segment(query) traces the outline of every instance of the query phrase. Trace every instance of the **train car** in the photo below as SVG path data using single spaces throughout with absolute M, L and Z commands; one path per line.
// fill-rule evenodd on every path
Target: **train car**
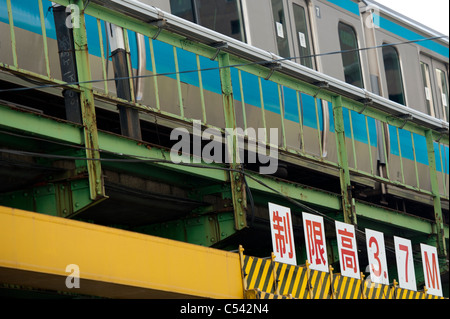
M 117 4 L 142 7 L 161 19 L 149 20 L 153 24 L 174 29 L 193 30 L 189 37 L 231 51 L 244 58 L 258 56 L 267 61 L 297 70 L 310 82 L 319 87 L 333 85 L 363 98 L 369 103 L 374 99 L 391 100 L 389 112 L 405 117 L 405 123 L 412 118 L 448 129 L 448 38 L 443 38 L 434 31 L 373 1 L 339 0 L 179 0 L 103 1 L 91 0 L 112 8 Z M 91 72 L 96 95 L 98 128 L 140 140 L 156 142 L 155 127 L 161 126 L 164 142 L 169 144 L 167 132 L 181 124 L 175 120 L 200 120 L 204 125 L 225 128 L 218 60 L 194 54 L 180 48 L 94 18 L 86 15 Z M 310 92 L 300 92 L 291 87 L 281 86 L 267 77 L 247 72 L 245 68 L 233 67 L 231 73 L 238 124 L 243 128 L 278 128 L 280 132 L 276 145 L 285 154 L 295 154 L 324 163 L 338 163 L 332 105 Z M 377 202 L 384 202 L 389 194 L 400 199 L 412 198 L 430 205 L 430 200 L 416 194 L 415 190 L 431 192 L 426 142 L 424 137 L 374 120 L 344 107 L 344 120 L 350 166 L 355 174 L 354 181 L 360 186 L 356 194 L 365 198 L 375 194 Z M 17 70 L 26 70 L 36 80 L 40 76 L 66 82 L 76 82 L 64 65 L 73 61 L 66 53 L 74 48 L 65 48 L 64 25 L 70 17 L 66 9 L 46 0 L 30 0 L 14 1 L 0 0 L 0 30 L 2 43 L 14 43 L 14 51 L 3 45 L 0 62 Z M 449 147 L 436 142 L 436 160 L 441 193 L 447 196 L 449 185 Z M 37 110 L 46 114 L 78 122 L 81 116 L 60 108 L 64 103 L 55 102 L 53 107 Z M 118 100 L 138 104 L 166 116 L 162 119 L 111 102 Z M 2 72 L 1 83 L 28 86 L 31 80 Z M 42 95 L 26 96 L 12 93 L 1 98 L 21 105 Z M 60 89 L 37 89 L 53 96 L 54 101 L 65 99 L 66 106 L 76 100 L 62 94 Z M 296 181 L 295 166 L 282 176 Z M 317 165 L 312 171 L 321 171 L 322 167 Z M 310 169 L 313 165 L 297 164 Z M 336 171 L 328 170 L 330 174 L 336 176 Z M 294 166 L 281 160 L 282 165 Z M 5 9 L 10 5 L 12 15 Z M 313 173 L 310 182 L 315 186 Z M 379 180 L 367 177 L 380 176 Z

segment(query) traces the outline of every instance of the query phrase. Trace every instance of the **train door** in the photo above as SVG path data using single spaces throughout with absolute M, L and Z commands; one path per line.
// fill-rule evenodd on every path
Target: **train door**
M 290 26 L 292 31 L 291 36 L 292 37 L 293 49 L 296 58 L 295 61 L 312 69 L 316 69 L 315 64 L 313 44 L 311 29 L 311 25 L 309 17 L 309 8 L 305 0 L 288 0 L 288 14 L 290 22 Z
M 435 101 L 435 109 L 436 117 L 448 122 L 449 120 L 449 85 L 448 81 L 449 77 L 448 68 L 448 64 L 443 63 L 435 59 L 432 59 L 431 64 L 431 71 L 430 69 L 431 76 L 435 82 L 434 90 L 436 98 Z M 449 188 L 449 147 L 439 142 L 435 144 L 436 160 L 436 165 L 438 177 L 438 181 L 440 188 L 440 194 L 448 196 Z
M 300 144 L 298 134 L 295 134 L 298 126 L 297 123 L 292 123 L 288 119 L 296 105 L 295 103 L 289 103 L 287 97 L 292 95 L 285 91 L 285 119 L 286 141 L 288 147 L 297 146 L 303 151 L 321 157 L 327 157 L 327 150 L 329 126 L 329 114 L 328 103 L 311 96 L 299 92 L 298 97 L 301 129 Z M 317 70 L 318 68 L 314 54 L 315 54 L 313 33 L 313 27 L 311 17 L 310 1 L 304 0 L 285 0 L 285 12 L 287 19 L 288 29 L 290 29 L 289 39 L 291 43 L 292 61 L 300 64 L 306 67 Z
M 437 104 L 435 91 L 436 85 L 434 77 L 432 76 L 433 66 L 431 57 L 422 54 L 420 57 L 420 65 L 421 69 L 423 86 L 424 90 L 424 97 L 426 108 L 424 112 L 434 117 L 437 117 L 436 108 Z
M 435 81 L 435 91 L 436 97 L 435 117 L 442 119 L 448 122 L 449 120 L 449 100 L 448 77 L 448 65 L 445 64 L 433 58 L 431 65 L 431 71 L 430 69 L 431 76 Z
M 289 16 L 288 18 L 287 4 L 286 6 L 287 0 L 281 0 L 283 1 L 275 0 L 271 0 L 271 4 L 272 8 L 276 40 L 278 50 L 277 54 L 282 57 L 286 58 L 292 56 L 289 35 L 291 33 L 290 26 L 288 22 Z

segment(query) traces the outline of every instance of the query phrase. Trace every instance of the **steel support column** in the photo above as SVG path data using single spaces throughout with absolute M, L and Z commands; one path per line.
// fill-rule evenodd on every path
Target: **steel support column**
M 438 249 L 439 255 L 443 256 L 447 256 L 447 252 L 445 238 L 443 219 L 439 186 L 436 167 L 436 157 L 434 147 L 434 143 L 433 134 L 431 130 L 426 130 L 425 133 L 426 140 L 430 174 L 430 178 L 432 190 L 434 205 L 434 212 L 436 224 L 436 230 Z
M 82 0 L 75 0 L 76 4 L 79 8 L 80 17 L 79 18 L 79 27 L 73 29 L 73 33 L 77 65 L 78 79 L 80 82 L 81 93 L 80 95 L 86 152 L 87 159 L 100 159 L 96 117 L 93 90 L 91 80 L 89 57 L 86 28 L 84 14 L 84 4 Z M 89 175 L 90 195 L 92 200 L 106 198 L 100 161 L 92 160 L 88 160 L 87 164 Z
M 339 96 L 334 97 L 332 102 L 334 118 L 336 142 L 337 151 L 339 168 L 340 185 L 341 189 L 342 203 L 342 209 L 344 216 L 344 222 L 356 225 L 357 223 L 356 213 L 354 213 L 354 207 L 352 203 L 352 192 L 349 168 L 348 163 L 348 157 L 345 140 L 345 130 L 342 106 L 343 108 L 342 98 Z
M 228 67 L 230 64 L 229 54 L 225 53 L 221 53 L 218 57 L 222 90 L 224 114 L 225 118 L 225 124 L 227 129 L 231 129 L 235 132 L 237 125 L 233 94 L 231 75 L 231 71 Z M 231 191 L 235 216 L 235 226 L 237 230 L 243 229 L 247 226 L 246 215 L 247 205 L 244 176 L 237 172 L 230 172 Z M 227 136 L 227 155 L 230 160 L 230 167 L 233 169 L 239 169 L 241 168 L 239 156 L 238 139 L 235 133 L 230 137 Z

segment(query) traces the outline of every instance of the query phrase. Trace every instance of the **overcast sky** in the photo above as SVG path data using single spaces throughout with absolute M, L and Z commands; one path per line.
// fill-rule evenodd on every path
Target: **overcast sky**
M 420 0 L 375 0 L 375 1 L 392 9 L 425 25 L 448 36 L 449 34 L 449 0 L 428 0 L 424 1 Z

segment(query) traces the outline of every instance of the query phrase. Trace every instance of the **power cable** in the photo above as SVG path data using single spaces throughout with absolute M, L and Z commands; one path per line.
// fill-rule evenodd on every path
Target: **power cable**
M 23 91 L 30 90 L 61 87 L 70 86 L 74 86 L 86 84 L 91 84 L 103 82 L 119 81 L 143 78 L 151 78 L 161 76 L 167 76 L 192 73 L 204 72 L 224 69 L 229 68 L 236 68 L 253 65 L 264 65 L 268 63 L 279 62 L 290 60 L 302 59 L 312 57 L 326 56 L 331 55 L 362 51 L 380 48 L 421 42 L 426 41 L 430 41 L 444 38 L 448 38 L 448 36 L 437 36 L 428 38 L 407 41 L 389 44 L 384 44 L 370 47 L 336 51 L 316 54 L 300 57 L 288 57 L 267 61 L 268 60 L 260 61 L 255 61 L 246 63 L 200 69 L 170 72 L 147 75 L 131 76 L 96 80 L 69 82 L 61 84 L 49 84 L 37 85 L 33 87 L 25 87 L 4 89 L 0 89 L 0 93 Z

